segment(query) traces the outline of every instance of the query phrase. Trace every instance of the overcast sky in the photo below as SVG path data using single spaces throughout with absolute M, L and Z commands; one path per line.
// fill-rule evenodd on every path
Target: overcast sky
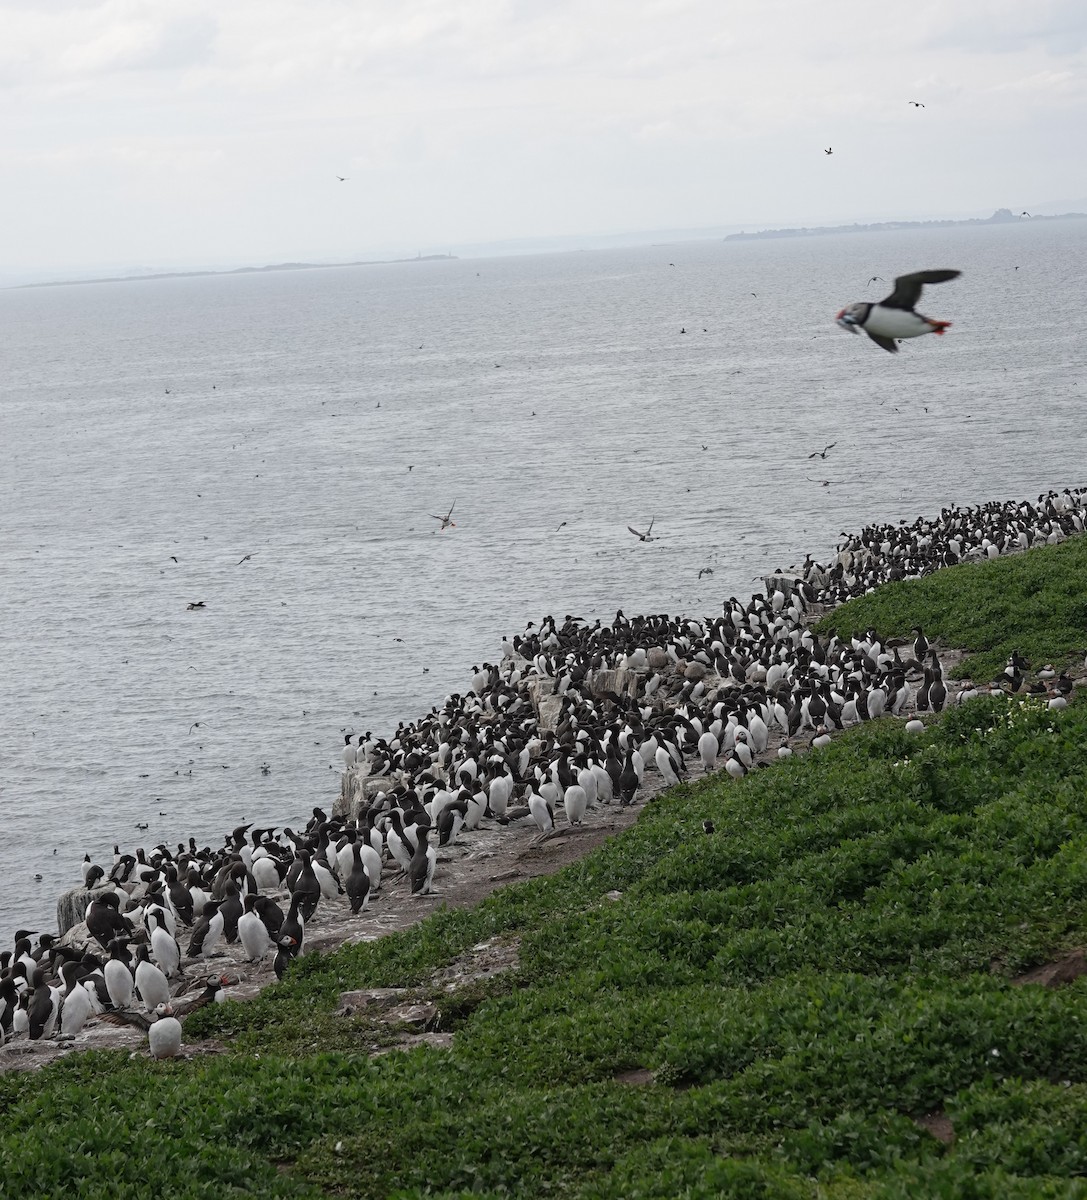
M 439 250 L 499 239 L 654 229 L 973 214 L 1087 197 L 1087 3 L 1083 0 L 848 0 L 298 0 L 0 0 L 0 164 L 1 272 L 169 265 L 217 265 Z

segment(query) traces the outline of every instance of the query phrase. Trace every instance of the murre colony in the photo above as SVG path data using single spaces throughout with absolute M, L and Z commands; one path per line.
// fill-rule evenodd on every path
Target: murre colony
M 768 577 L 766 589 L 745 604 L 730 596 L 716 617 L 616 616 L 608 623 L 548 617 L 502 645 L 502 661 L 475 669 L 470 688 L 387 738 L 365 734 L 345 738 L 342 795 L 331 817 L 318 807 L 302 830 L 236 827 L 218 850 L 189 843 L 115 855 L 108 869 L 84 860 L 84 885 L 63 900 L 62 936 L 19 930 L 13 948 L 0 951 L 0 1043 L 28 1044 L 52 1038 L 82 1040 L 95 1019 L 146 1029 L 152 1055 L 179 1053 L 185 1012 L 222 998 L 229 976 L 208 968 L 224 947 L 258 974 L 282 976 L 306 945 L 306 928 L 321 905 L 341 922 L 366 910 L 384 885 L 425 897 L 443 884 L 438 850 L 449 856 L 484 829 L 494 835 L 525 827 L 542 839 L 587 820 L 600 805 L 633 805 L 695 770 L 723 769 L 736 778 L 798 748 L 822 746 L 835 730 L 888 714 L 903 716 L 938 710 L 956 698 L 924 629 L 903 645 L 884 647 L 874 633 L 847 642 L 815 635 L 807 623 L 812 607 L 836 604 L 890 580 L 917 577 L 962 561 L 989 558 L 1079 534 L 1087 517 L 1087 488 L 1016 502 L 944 509 L 937 518 L 868 528 L 843 540 L 831 565 L 812 561 Z M 1059 708 L 1072 688 L 1069 677 L 1044 667 L 1029 681 L 1026 664 L 1016 654 L 991 687 L 1038 690 Z

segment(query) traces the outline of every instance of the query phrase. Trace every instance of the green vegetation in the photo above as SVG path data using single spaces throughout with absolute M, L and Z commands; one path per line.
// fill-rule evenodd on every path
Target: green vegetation
M 535 1197 L 546 1194 L 596 1200 L 727 1196 L 771 1200 L 915 1200 L 920 1197 L 1087 1197 L 1087 980 L 1052 989 L 1015 982 L 1022 972 L 1060 957 L 1087 940 L 1087 703 L 1053 713 L 1042 700 L 989 696 L 947 712 L 916 737 L 890 718 L 848 731 L 828 748 L 731 781 L 726 776 L 676 788 L 648 804 L 636 826 L 556 876 L 505 889 L 471 911 L 442 911 L 405 933 L 300 961 L 283 982 L 249 1003 L 218 1006 L 190 1017 L 186 1031 L 226 1040 L 226 1053 L 161 1064 L 115 1052 L 75 1055 L 33 1076 L 0 1076 L 0 1179 L 12 1195 L 101 1197 Z M 367 1015 L 338 1016 L 343 989 L 407 985 L 436 1000 L 452 1045 L 370 1055 L 392 1035 Z M 517 966 L 448 995 L 433 974 L 493 937 L 519 946 Z M 1062 639 L 1071 599 L 1044 629 L 1043 613 L 1017 631 L 1023 652 Z M 955 570 L 973 622 L 995 575 L 989 565 Z M 917 604 L 905 619 L 954 644 L 944 609 Z M 956 1140 L 946 1145 L 918 1121 L 934 1113 L 952 1125 Z M 1075 542 L 1037 556 L 1064 562 Z
M 1037 666 L 1049 662 L 1060 668 L 1074 656 L 1081 662 L 1087 647 L 1087 538 L 1077 537 L 1053 547 L 1041 547 L 1028 553 L 942 570 L 922 579 L 889 584 L 834 610 L 818 623 L 816 630 L 849 638 L 873 626 L 884 638 L 911 637 L 911 627 L 921 624 L 929 636 L 938 635 L 942 646 L 973 651 L 956 670 L 956 676 L 983 682 L 995 677 L 1015 648 Z

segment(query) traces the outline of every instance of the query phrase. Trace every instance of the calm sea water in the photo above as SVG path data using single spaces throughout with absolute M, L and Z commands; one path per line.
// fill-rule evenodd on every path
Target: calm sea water
M 4 371 L 0 389 L 0 946 L 17 927 L 53 928 L 56 895 L 78 882 L 83 852 L 106 863 L 116 840 L 126 849 L 195 836 L 202 844 L 242 821 L 291 824 L 337 795 L 343 731 L 388 732 L 466 686 L 473 664 L 498 657 L 500 640 L 549 612 L 609 617 L 620 607 L 632 612 L 716 613 L 721 597 L 750 594 L 760 572 L 831 551 L 841 529 L 1086 482 L 1087 221 L 740 243 L 703 243 L 541 257 L 454 261 L 0 292 Z M 920 311 L 955 321 L 948 336 L 911 343 L 895 358 L 832 324 L 844 303 L 886 294 L 868 279 L 936 265 L 962 268 L 963 279 L 927 291 Z M 654 520 L 659 542 L 640 544 L 625 529 Z M 432 517 L 455 503 L 456 527 L 440 534 Z M 825 462 L 807 455 L 837 441 Z

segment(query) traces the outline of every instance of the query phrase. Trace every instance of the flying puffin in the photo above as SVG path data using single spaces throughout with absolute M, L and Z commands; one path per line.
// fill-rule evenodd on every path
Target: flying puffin
M 918 272 L 897 277 L 891 294 L 879 303 L 859 302 L 848 305 L 837 314 L 836 321 L 843 328 L 857 334 L 863 329 L 876 344 L 889 352 L 897 353 L 896 339 L 910 338 L 929 333 L 942 334 L 951 322 L 932 319 L 915 312 L 914 306 L 920 298 L 923 286 L 952 280 L 961 274 L 959 270 L 937 269 Z

